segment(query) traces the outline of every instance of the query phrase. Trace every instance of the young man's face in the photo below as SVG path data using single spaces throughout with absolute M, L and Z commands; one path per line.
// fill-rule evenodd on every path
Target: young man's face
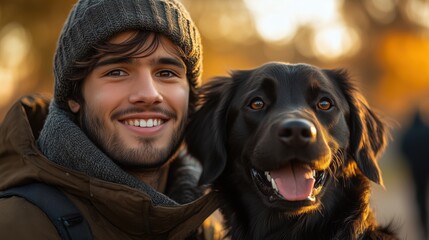
M 159 46 L 151 55 L 139 58 L 125 58 L 114 55 L 106 55 L 99 60 L 94 69 L 84 80 L 82 88 L 84 104 L 80 104 L 74 101 L 69 101 L 69 105 L 73 112 L 80 112 L 82 127 L 96 144 L 110 157 L 119 164 L 126 167 L 137 168 L 157 167 L 166 162 L 180 144 L 188 112 L 189 90 L 189 85 L 186 75 L 186 67 L 172 42 L 162 36 Z M 120 43 L 133 36 L 136 32 L 125 32 L 114 37 L 110 42 L 115 43 Z

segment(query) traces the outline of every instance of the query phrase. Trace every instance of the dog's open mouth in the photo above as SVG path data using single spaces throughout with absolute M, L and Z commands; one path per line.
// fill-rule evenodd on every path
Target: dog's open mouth
M 318 171 L 311 169 L 309 165 L 303 164 L 293 163 L 285 166 L 280 169 L 262 172 L 252 169 L 251 170 L 251 175 L 254 182 L 260 191 L 262 193 L 269 198 L 269 201 L 284 200 L 293 202 L 300 201 L 315 201 L 317 196 L 321 191 L 326 180 L 326 171 Z

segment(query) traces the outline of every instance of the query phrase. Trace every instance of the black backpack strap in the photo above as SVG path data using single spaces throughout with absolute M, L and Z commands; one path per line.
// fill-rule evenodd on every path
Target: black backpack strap
M 83 240 L 92 239 L 92 234 L 89 225 L 78 209 L 61 191 L 54 187 L 43 183 L 33 183 L 8 189 L 0 193 L 0 197 L 8 197 L 17 196 L 25 199 L 40 208 L 49 218 L 57 230 L 61 238 L 65 240 L 71 240 L 76 239 Z

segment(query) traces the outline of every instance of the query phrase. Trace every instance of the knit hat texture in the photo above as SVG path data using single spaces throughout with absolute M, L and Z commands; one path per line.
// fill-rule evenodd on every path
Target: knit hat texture
M 129 30 L 139 30 L 156 32 L 164 35 L 181 48 L 185 54 L 185 63 L 187 67 L 187 76 L 190 83 L 191 93 L 195 93 L 195 89 L 199 85 L 202 71 L 202 47 L 199 33 L 189 14 L 181 4 L 174 0 L 80 0 L 73 7 L 64 25 L 58 41 L 54 59 L 54 75 L 55 79 L 54 94 L 54 101 L 62 108 L 68 110 L 67 102 L 72 96 L 76 83 L 66 78 L 72 73 L 74 64 L 86 58 L 90 53 L 94 44 L 100 43 L 108 40 L 116 34 Z

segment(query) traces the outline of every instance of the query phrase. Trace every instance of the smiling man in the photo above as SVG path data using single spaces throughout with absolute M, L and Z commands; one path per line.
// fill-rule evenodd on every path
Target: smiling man
M 95 47 L 99 49 L 104 49 L 109 48 L 109 52 L 99 51 L 99 59 L 91 59 L 80 65 L 93 70 L 85 78 L 82 85 L 80 98 L 67 100 L 71 111 L 79 116 L 79 124 L 98 147 L 109 156 L 120 166 L 130 173 L 143 180 L 159 191 L 164 191 L 166 176 L 169 167 L 166 163 L 175 152 L 181 143 L 181 138 L 187 118 L 190 89 L 190 84 L 187 79 L 187 69 L 182 51 L 164 36 L 155 33 L 145 32 L 128 31 L 119 34 L 105 44 Z M 127 47 L 125 56 L 123 47 Z M 136 42 L 144 44 L 135 46 Z
M 0 191 L 4 191 L 0 203 L 0 236 L 4 239 L 57 239 L 64 236 L 55 223 L 50 221 L 45 210 L 24 196 L 5 194 L 18 187 L 34 192 L 34 182 L 58 188 L 77 208 L 89 226 L 91 237 L 98 239 L 200 239 L 210 236 L 199 226 L 217 208 L 218 202 L 215 193 L 201 194 L 196 186 L 201 169 L 192 159 L 183 154 L 182 139 L 185 126 L 196 101 L 196 90 L 202 71 L 202 50 L 198 30 L 181 4 L 173 0 L 81 0 L 73 7 L 60 35 L 54 59 L 55 88 L 53 100 L 37 95 L 24 97 L 11 108 L 0 128 Z M 82 221 L 74 219 L 65 222 L 66 229 Z M 46 194 L 42 197 L 49 200 L 51 196 Z

